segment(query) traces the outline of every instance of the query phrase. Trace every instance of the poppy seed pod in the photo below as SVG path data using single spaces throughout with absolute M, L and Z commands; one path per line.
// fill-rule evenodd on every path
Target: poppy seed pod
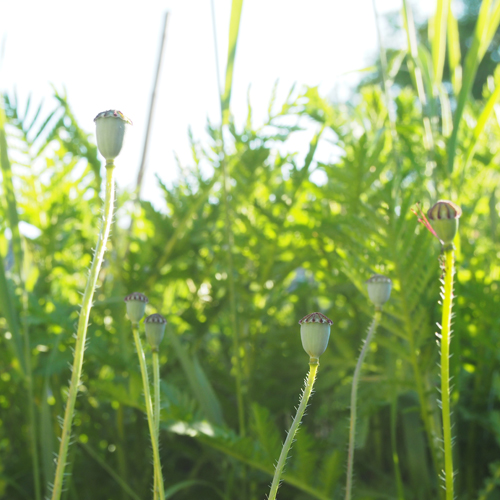
M 389 300 L 391 292 L 392 286 L 392 281 L 387 277 L 383 275 L 375 274 L 370 279 L 366 281 L 368 294 L 370 299 L 376 308 L 380 308 Z
M 127 124 L 132 126 L 132 121 L 126 117 L 119 110 L 110 110 L 99 113 L 94 120 L 96 124 L 96 133 L 98 149 L 107 162 L 112 162 L 119 154 L 122 148 Z
M 445 246 L 451 245 L 458 229 L 458 220 L 463 212 L 460 207 L 450 201 L 444 200 L 440 200 L 429 209 L 427 216 L 429 221 L 437 236 L 443 244 Z
M 330 333 L 330 327 L 334 322 L 320 312 L 313 312 L 300 320 L 299 323 L 301 327 L 301 339 L 304 350 L 308 353 L 311 358 L 319 358 L 325 351 L 328 344 Z
M 147 317 L 144 322 L 145 330 L 147 339 L 150 345 L 153 350 L 158 350 L 160 344 L 163 338 L 167 321 L 161 314 L 154 314 Z
M 124 302 L 125 300 L 127 310 L 127 314 L 129 318 L 133 323 L 137 323 L 141 320 L 145 313 L 146 304 L 148 303 L 148 299 L 143 293 L 135 292 L 125 297 Z

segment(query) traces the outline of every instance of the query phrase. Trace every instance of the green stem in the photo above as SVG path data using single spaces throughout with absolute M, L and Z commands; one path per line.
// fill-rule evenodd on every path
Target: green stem
M 282 449 L 275 471 L 268 500 L 275 500 L 280 483 L 280 479 L 287 459 L 290 448 L 300 424 L 309 399 L 312 392 L 314 383 L 319 365 L 319 360 L 316 358 L 310 358 L 309 367 L 309 371 L 296 415 L 293 421 Z
M 158 498 L 161 500 L 165 500 L 164 486 L 160 460 L 158 442 L 155 424 L 155 420 L 151 398 L 148 373 L 147 369 L 145 356 L 139 333 L 139 323 L 132 323 L 133 333 L 137 351 L 143 383 L 146 410 L 153 451 L 153 461 L 156 480 L 154 485 L 155 499 L 157 494 L 155 490 L 158 490 Z
M 240 344 L 235 285 L 234 280 L 234 272 L 233 253 L 234 239 L 232 231 L 230 213 L 230 206 L 228 197 L 229 191 L 229 178 L 225 153 L 224 142 L 222 137 L 223 131 L 221 126 L 222 153 L 223 187 L 223 194 L 225 214 L 225 243 L 227 247 L 227 260 L 231 319 L 233 334 L 233 340 L 234 362 L 236 377 L 236 385 L 239 427 L 240 435 L 244 437 L 246 433 L 244 414 L 244 408 L 242 384 L 242 374 L 240 352 Z
M 441 389 L 443 432 L 444 451 L 445 463 L 445 480 L 446 500 L 453 500 L 454 496 L 453 487 L 453 468 L 452 445 L 450 405 L 449 364 L 450 351 L 453 286 L 454 260 L 454 252 L 452 247 L 445 250 L 445 270 L 444 293 L 442 317 L 441 342 Z
M 114 196 L 114 162 L 106 162 L 106 188 L 103 221 L 83 298 L 78 324 L 72 372 L 64 418 L 52 495 L 52 500 L 59 500 L 61 496 L 68 450 L 70 442 L 74 411 L 82 370 L 88 323 L 96 283 L 103 260 L 112 221 Z
M 154 403 L 154 424 L 156 436 L 157 444 L 159 449 L 159 435 L 160 413 L 160 381 L 159 358 L 159 354 L 157 350 L 153 350 L 152 354 L 153 366 L 153 371 Z M 157 469 L 155 467 L 155 500 L 157 497 L 156 493 L 159 488 L 159 477 Z
M 397 394 L 394 394 L 391 404 L 391 421 L 390 425 L 391 429 L 391 443 L 393 462 L 396 482 L 398 495 L 398 500 L 405 500 L 404 493 L 404 489 L 401 474 L 399 456 L 397 449 L 397 438 L 396 434 L 397 416 L 397 408 L 398 398 Z
M 28 394 L 28 404 L 29 424 L 32 452 L 33 471 L 35 494 L 35 500 L 41 500 L 41 487 L 37 432 L 36 423 L 36 412 L 34 395 L 33 378 L 31 360 L 30 337 L 27 319 L 28 315 L 28 293 L 23 279 L 23 321 L 22 319 L 25 353 L 24 351 L 26 370 L 26 379 Z
M 365 341 L 363 346 L 354 372 L 351 395 L 351 409 L 349 435 L 348 461 L 347 468 L 346 494 L 345 499 L 350 500 L 352 491 L 353 466 L 356 425 L 357 403 L 357 390 L 362 366 L 372 339 L 375 333 L 377 326 L 381 319 L 381 310 L 376 310 Z

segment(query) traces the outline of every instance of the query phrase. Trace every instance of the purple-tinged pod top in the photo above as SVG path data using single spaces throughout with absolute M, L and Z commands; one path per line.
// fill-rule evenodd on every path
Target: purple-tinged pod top
M 167 321 L 161 314 L 156 313 L 147 317 L 144 322 L 145 330 L 147 339 L 153 351 L 157 351 L 162 340 L 164 335 Z
M 302 344 L 304 349 L 311 358 L 319 358 L 325 351 L 328 344 L 330 333 L 330 327 L 334 322 L 320 312 L 314 312 L 307 315 L 299 321 L 300 327 Z
M 459 219 L 462 214 L 461 208 L 452 202 L 445 200 L 440 200 L 429 209 L 427 216 L 429 221 L 437 236 L 445 247 L 452 244 L 454 238 L 458 230 Z
M 145 313 L 146 304 L 149 302 L 148 298 L 143 294 L 138 292 L 134 292 L 125 297 L 124 302 L 125 300 L 127 310 L 127 314 L 129 318 L 133 323 L 137 323 L 141 320 Z
M 376 274 L 366 281 L 368 294 L 370 299 L 377 309 L 379 309 L 389 300 L 391 292 L 392 287 L 392 283 L 391 279 L 383 275 Z
M 107 162 L 111 162 L 119 155 L 123 145 L 127 125 L 132 125 L 132 121 L 124 115 L 119 110 L 108 110 L 98 114 L 93 121 L 96 123 L 96 133 L 98 148 L 101 154 Z

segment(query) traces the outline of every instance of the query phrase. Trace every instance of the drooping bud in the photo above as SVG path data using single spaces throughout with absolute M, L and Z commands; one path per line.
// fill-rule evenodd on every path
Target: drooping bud
M 117 110 L 108 110 L 98 114 L 93 121 L 96 123 L 96 133 L 98 149 L 107 162 L 114 160 L 119 154 L 123 145 L 127 125 L 132 125 L 132 121 Z
M 153 351 L 158 350 L 160 344 L 163 338 L 167 321 L 162 315 L 157 313 L 147 317 L 144 322 L 146 335 L 148 341 Z
M 451 245 L 458 229 L 459 219 L 462 213 L 462 211 L 460 207 L 450 201 L 444 200 L 439 200 L 434 206 L 429 209 L 427 216 L 437 236 L 445 247 Z
M 143 294 L 138 292 L 134 292 L 125 297 L 124 302 L 125 300 L 127 310 L 127 314 L 129 318 L 133 323 L 137 323 L 141 320 L 145 313 L 146 304 L 149 302 L 148 298 Z
M 320 312 L 314 312 L 307 315 L 299 321 L 303 348 L 308 353 L 311 358 L 319 358 L 325 351 L 328 344 L 330 333 L 330 327 L 334 322 Z
M 383 275 L 376 274 L 366 281 L 368 294 L 370 299 L 377 309 L 381 308 L 389 300 L 391 292 L 392 286 L 392 281 L 387 277 Z

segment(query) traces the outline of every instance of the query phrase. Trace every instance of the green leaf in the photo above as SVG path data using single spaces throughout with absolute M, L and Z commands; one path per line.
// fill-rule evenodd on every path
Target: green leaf
M 21 334 L 17 312 L 14 306 L 14 298 L 12 290 L 8 283 L 5 272 L 2 256 L 0 254 L 0 312 L 5 318 L 11 333 L 13 342 L 8 342 L 8 345 L 12 348 L 15 358 L 18 362 L 18 367 L 24 375 L 26 372 L 25 360 L 23 348 L 23 340 Z
M 448 28 L 447 32 L 448 36 L 448 57 L 453 88 L 455 95 L 459 94 L 462 82 L 462 76 L 461 55 L 458 23 L 452 11 L 450 2 L 450 9 L 448 15 Z
M 496 0 L 492 8 L 491 5 L 491 0 L 483 0 L 479 13 L 474 36 L 472 44 L 466 56 L 464 72 L 462 84 L 458 98 L 453 123 L 453 131 L 448 142 L 447 147 L 448 161 L 447 165 L 448 175 L 452 174 L 456 157 L 458 133 L 464 110 L 470 94 L 476 75 L 478 67 L 483 58 L 485 53 L 489 46 L 500 22 L 500 0 Z
M 437 0 L 436 11 L 433 24 L 434 31 L 431 42 L 433 66 L 433 83 L 436 89 L 440 87 L 442 81 L 442 77 L 446 51 L 446 42 L 447 18 L 450 8 L 450 0 Z
M 229 125 L 229 111 L 232 87 L 234 64 L 236 53 L 241 15 L 243 3 L 243 0 L 233 0 L 232 2 L 230 22 L 228 51 L 225 82 L 225 89 L 221 101 L 222 119 L 223 125 Z

